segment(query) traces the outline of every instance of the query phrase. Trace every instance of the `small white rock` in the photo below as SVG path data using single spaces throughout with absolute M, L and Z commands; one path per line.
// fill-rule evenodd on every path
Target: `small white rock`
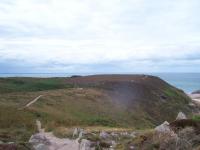
M 164 123 L 156 127 L 155 130 L 156 132 L 163 133 L 171 132 L 171 130 L 169 126 L 169 124 L 166 120 Z
M 103 131 L 102 131 L 99 136 L 100 136 L 100 138 L 106 139 L 111 137 L 107 132 Z
M 176 120 L 187 119 L 186 115 L 182 112 L 179 112 L 177 116 Z

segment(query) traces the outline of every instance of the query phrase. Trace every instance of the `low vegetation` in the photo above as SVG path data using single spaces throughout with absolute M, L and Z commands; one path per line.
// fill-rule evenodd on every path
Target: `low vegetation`
M 194 115 L 192 119 L 195 121 L 200 121 L 200 115 Z
M 136 82 L 119 81 L 105 82 L 102 84 L 85 84 L 83 85 L 77 82 L 81 77 L 74 77 L 72 82 L 67 82 L 72 78 L 0 78 L 0 141 L 7 142 L 16 142 L 20 143 L 27 142 L 31 135 L 36 132 L 35 121 L 37 119 L 41 121 L 44 128 L 48 131 L 52 131 L 57 135 L 63 137 L 68 136 L 68 132 L 65 128 L 72 128 L 78 126 L 85 128 L 88 127 L 104 127 L 114 129 L 124 128 L 127 129 L 147 129 L 159 124 L 164 120 L 169 120 L 175 117 L 178 111 L 183 111 L 187 114 L 191 113 L 186 104 L 189 102 L 188 97 L 183 93 L 157 78 L 150 77 L 136 76 Z M 43 95 L 38 101 L 27 108 L 20 110 L 23 106 L 40 95 Z M 66 132 L 62 136 L 61 132 Z
M 32 78 L 26 77 L 28 78 L 0 78 L 0 93 L 4 93 L 19 92 L 23 92 L 40 91 L 49 90 L 58 89 L 62 89 L 72 87 L 72 85 L 66 84 L 65 84 L 64 80 L 66 79 L 62 78 Z

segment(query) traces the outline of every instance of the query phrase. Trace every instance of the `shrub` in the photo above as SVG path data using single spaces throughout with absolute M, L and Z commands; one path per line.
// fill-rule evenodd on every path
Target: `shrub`
M 200 121 L 200 115 L 194 115 L 192 119 L 195 121 Z

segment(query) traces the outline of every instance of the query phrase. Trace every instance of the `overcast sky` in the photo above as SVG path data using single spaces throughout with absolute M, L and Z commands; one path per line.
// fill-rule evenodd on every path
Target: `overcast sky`
M 25 73 L 36 72 L 40 73 L 44 72 L 87 73 L 114 73 L 137 72 L 200 72 L 200 0 L 94 0 L 0 0 L 0 73 Z

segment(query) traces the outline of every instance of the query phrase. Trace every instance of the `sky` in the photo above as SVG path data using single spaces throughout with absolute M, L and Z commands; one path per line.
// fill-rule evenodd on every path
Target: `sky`
M 159 0 L 67 0 L 0 0 L 0 73 L 123 73 L 146 72 L 200 72 L 200 8 L 200 0 L 167 0 L 163 1 Z

